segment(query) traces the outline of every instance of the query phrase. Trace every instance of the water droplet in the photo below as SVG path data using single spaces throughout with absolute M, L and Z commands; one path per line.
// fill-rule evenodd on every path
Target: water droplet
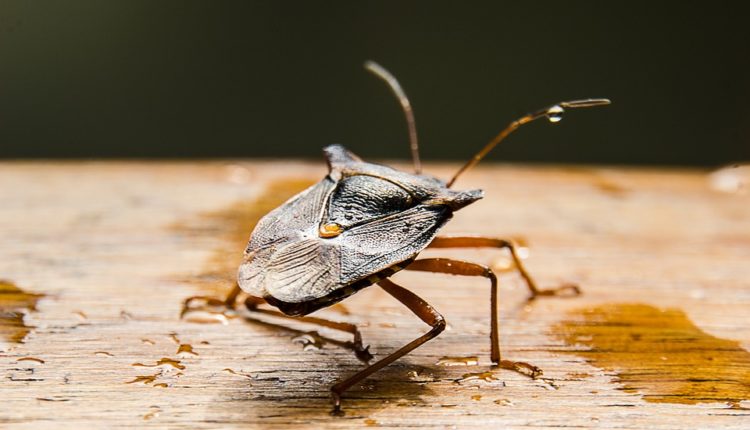
M 200 296 L 193 296 L 185 300 L 181 313 L 181 318 L 186 321 L 194 323 L 207 324 L 217 324 L 227 325 L 229 319 L 236 318 L 237 314 L 233 309 L 229 309 L 225 301 L 214 297 Z
M 455 382 L 459 382 L 458 383 L 470 381 L 475 380 L 482 380 L 488 382 L 492 382 L 498 380 L 492 372 L 488 371 L 486 372 L 468 373 L 463 375 L 460 379 Z
M 515 269 L 515 265 L 511 257 L 507 255 L 502 255 L 502 256 L 495 258 L 490 265 L 492 269 L 496 272 L 506 272 Z
M 557 390 L 561 387 L 553 380 L 548 378 L 543 378 L 541 380 L 544 384 L 541 386 L 545 389 L 550 390 Z
M 183 353 L 191 354 L 196 356 L 199 355 L 198 353 L 193 350 L 193 346 L 189 344 L 180 344 L 176 353 L 178 354 Z
M 546 114 L 547 118 L 550 122 L 555 123 L 560 121 L 563 119 L 564 109 L 560 106 L 559 105 L 555 105 L 548 109 Z
M 421 372 L 417 370 L 412 370 L 407 373 L 408 378 L 413 381 L 418 382 L 434 382 L 437 380 L 433 374 L 426 372 Z
M 445 356 L 447 357 L 443 357 L 436 362 L 437 365 L 448 366 L 446 367 L 455 366 L 474 366 L 478 365 L 478 357 L 474 356 L 460 357 L 449 357 Z
M 236 164 L 231 164 L 226 167 L 226 178 L 230 183 L 237 184 L 244 184 L 249 183 L 252 178 L 252 174 L 250 170 L 246 167 L 242 165 Z
M 735 165 L 724 167 L 715 171 L 709 175 L 709 181 L 712 188 L 717 191 L 736 194 L 747 194 L 750 190 L 750 164 L 745 164 L 741 165 Z
M 165 357 L 156 362 L 156 363 L 152 365 L 148 365 L 140 363 L 133 363 L 132 366 L 145 367 L 157 367 L 163 365 L 169 365 L 177 369 L 184 370 L 185 366 L 179 363 L 182 361 Z
M 230 368 L 226 368 L 222 370 L 224 371 L 231 374 L 245 377 L 249 379 L 252 379 L 252 376 L 241 372 L 238 372 Z
M 158 417 L 160 414 L 161 410 L 162 409 L 157 406 L 152 406 L 150 407 L 151 411 L 147 413 L 143 416 L 144 421 L 145 420 L 149 420 Z
M 32 329 L 25 324 L 25 318 L 29 312 L 36 310 L 36 304 L 44 295 L 27 293 L 19 288 L 10 281 L 0 280 L 0 352 L 4 352 L 10 349 L 12 343 L 22 343 Z
M 183 318 L 187 322 L 203 324 L 215 324 L 228 325 L 228 320 L 227 316 L 223 313 L 212 312 L 200 310 L 193 310 L 186 312 Z
M 145 384 L 149 384 L 154 382 L 158 376 L 162 373 L 156 373 L 158 374 L 150 375 L 143 375 L 137 376 L 132 380 L 125 383 L 127 384 L 131 384 L 141 382 Z
M 303 345 L 303 350 L 307 351 L 310 350 L 318 350 L 322 348 L 325 344 L 325 340 L 321 337 L 317 331 L 312 331 L 293 338 L 291 342 Z

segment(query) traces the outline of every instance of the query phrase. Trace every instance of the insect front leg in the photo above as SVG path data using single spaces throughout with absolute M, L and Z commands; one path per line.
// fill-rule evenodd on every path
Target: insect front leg
M 530 377 L 535 378 L 542 375 L 542 369 L 525 362 L 502 360 L 500 352 L 499 341 L 498 296 L 498 284 L 497 277 L 491 269 L 485 266 L 474 263 L 444 258 L 429 258 L 416 260 L 404 268 L 410 270 L 468 276 L 479 276 L 489 279 L 491 286 L 491 298 L 490 302 L 491 312 L 490 330 L 491 350 L 491 361 L 496 366 L 515 371 Z
M 519 273 L 524 280 L 531 293 L 529 300 L 533 300 L 540 296 L 576 296 L 581 294 L 580 286 L 573 284 L 565 284 L 559 287 L 550 289 L 540 289 L 534 280 L 527 271 L 518 254 L 516 245 L 513 240 L 474 236 L 448 236 L 444 237 L 436 237 L 427 248 L 472 248 L 489 247 L 501 249 L 508 249 Z
M 334 407 L 333 415 L 341 415 L 341 395 L 352 386 L 428 341 L 441 333 L 445 329 L 446 323 L 442 315 L 417 295 L 387 279 L 378 282 L 379 286 L 407 307 L 423 321 L 432 327 L 431 330 L 377 362 L 333 386 L 331 390 Z

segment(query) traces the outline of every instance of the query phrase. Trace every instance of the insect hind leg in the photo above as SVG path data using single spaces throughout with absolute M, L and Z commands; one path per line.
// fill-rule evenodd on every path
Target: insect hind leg
M 535 379 L 543 374 L 542 370 L 531 364 L 519 361 L 503 360 L 501 356 L 499 344 L 498 292 L 498 284 L 497 277 L 491 269 L 479 264 L 458 260 L 443 258 L 428 258 L 416 260 L 404 269 L 418 271 L 468 276 L 480 276 L 488 279 L 491 284 L 491 298 L 490 302 L 491 314 L 490 329 L 491 351 L 491 361 L 495 366 L 517 372 Z
M 333 415 L 341 415 L 341 394 L 370 375 L 410 352 L 440 334 L 446 328 L 446 322 L 442 315 L 417 295 L 387 279 L 377 282 L 380 287 L 407 307 L 424 322 L 432 327 L 429 331 L 382 359 L 334 385 L 331 390 L 334 407 Z
M 528 299 L 530 301 L 542 296 L 560 296 L 569 297 L 581 295 L 581 290 L 579 286 L 575 284 L 564 284 L 556 288 L 544 289 L 539 288 L 534 280 L 526 269 L 518 254 L 517 246 L 513 240 L 476 236 L 442 236 L 434 239 L 427 248 L 483 248 L 488 247 L 500 249 L 508 249 L 510 253 L 516 268 L 521 276 L 524 280 L 531 294 Z

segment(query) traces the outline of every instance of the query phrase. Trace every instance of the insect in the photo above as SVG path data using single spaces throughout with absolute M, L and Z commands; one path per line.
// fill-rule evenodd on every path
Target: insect
M 590 99 L 562 102 L 526 115 L 512 122 L 471 159 L 447 182 L 421 173 L 414 117 L 410 102 L 396 79 L 386 70 L 374 62 L 367 62 L 364 67 L 386 82 L 401 104 L 407 121 L 414 173 L 408 173 L 385 166 L 366 162 L 338 144 L 323 148 L 330 172 L 320 181 L 262 217 L 252 233 L 239 270 L 237 284 L 225 303 L 232 305 L 242 290 L 250 296 L 244 301 L 249 310 L 291 317 L 351 333 L 353 338 L 351 345 L 359 358 L 368 363 L 372 358 L 355 325 L 329 321 L 307 315 L 336 303 L 375 283 L 431 327 L 429 331 L 396 351 L 331 387 L 334 413 L 341 413 L 341 395 L 355 384 L 440 334 L 446 328 L 446 320 L 436 309 L 414 293 L 390 280 L 390 276 L 401 270 L 423 271 L 486 278 L 490 284 L 491 315 L 490 324 L 491 361 L 496 366 L 536 377 L 543 371 L 528 363 L 501 359 L 498 331 L 498 279 L 490 268 L 472 262 L 443 258 L 418 259 L 419 253 L 427 248 L 503 248 L 508 250 L 532 297 L 559 295 L 576 295 L 581 292 L 576 285 L 565 285 L 555 289 L 540 289 L 524 267 L 512 240 L 475 236 L 437 236 L 438 232 L 452 217 L 453 213 L 483 197 L 482 190 L 453 190 L 453 186 L 459 176 L 475 165 L 507 136 L 521 126 L 534 120 L 545 117 L 554 123 L 561 119 L 565 109 L 596 106 L 610 104 L 607 99 Z M 278 308 L 281 312 L 258 308 L 264 302 Z

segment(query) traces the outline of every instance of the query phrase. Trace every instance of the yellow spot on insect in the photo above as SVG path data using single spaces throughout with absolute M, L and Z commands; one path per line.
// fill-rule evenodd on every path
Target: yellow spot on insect
M 320 226 L 319 232 L 319 236 L 325 238 L 332 238 L 337 236 L 342 233 L 343 230 L 341 226 L 335 223 L 327 223 L 329 224 L 324 224 Z

